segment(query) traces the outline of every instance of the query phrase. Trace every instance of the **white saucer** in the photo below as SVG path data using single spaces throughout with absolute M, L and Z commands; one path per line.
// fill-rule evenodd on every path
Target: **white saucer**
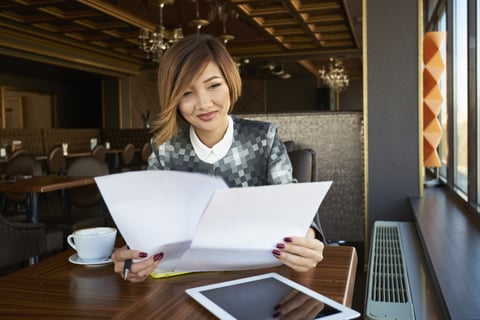
M 76 253 L 72 255 L 71 255 L 68 260 L 72 263 L 74 264 L 83 265 L 96 265 L 107 264 L 112 262 L 112 259 L 110 258 L 103 260 L 94 261 L 90 261 L 86 262 L 87 261 L 82 261 Z

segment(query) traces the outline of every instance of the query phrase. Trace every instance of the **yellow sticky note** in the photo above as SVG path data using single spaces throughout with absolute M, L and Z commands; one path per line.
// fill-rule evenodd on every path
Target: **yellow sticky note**
M 163 278 L 177 276 L 189 273 L 191 272 L 165 272 L 157 273 L 153 272 L 149 275 L 153 278 Z

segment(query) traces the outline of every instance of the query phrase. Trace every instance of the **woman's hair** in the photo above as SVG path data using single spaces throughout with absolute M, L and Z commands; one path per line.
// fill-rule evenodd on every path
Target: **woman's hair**
M 185 92 L 197 76 L 201 74 L 207 65 L 211 62 L 215 63 L 221 71 L 229 89 L 230 99 L 231 104 L 229 112 L 231 112 L 241 93 L 241 79 L 235 63 L 223 44 L 212 36 L 204 34 L 192 34 L 181 39 L 166 51 L 160 61 L 158 72 L 158 85 L 160 112 L 157 117 L 152 123 L 152 129 L 155 133 L 155 143 L 159 145 L 171 139 L 176 133 L 179 127 L 186 123 L 178 110 L 178 106 Z

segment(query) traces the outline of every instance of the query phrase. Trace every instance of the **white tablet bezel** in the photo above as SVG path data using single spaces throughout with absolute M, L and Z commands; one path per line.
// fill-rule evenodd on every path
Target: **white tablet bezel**
M 326 320 L 330 320 L 353 319 L 359 317 L 360 313 L 337 302 L 300 284 L 273 272 L 255 276 L 248 277 L 207 285 L 186 289 L 186 293 L 220 319 L 229 320 L 236 320 L 233 316 L 209 298 L 202 293 L 205 291 L 218 288 L 231 286 L 243 283 L 255 281 L 268 278 L 273 278 L 287 285 L 292 288 L 297 290 L 314 298 L 333 308 L 334 308 L 340 311 L 333 315 L 322 316 L 322 317 L 316 319 Z

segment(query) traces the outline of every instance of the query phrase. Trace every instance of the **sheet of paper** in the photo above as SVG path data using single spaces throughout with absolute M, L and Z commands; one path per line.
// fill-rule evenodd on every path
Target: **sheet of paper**
M 289 236 L 304 236 L 308 229 L 319 206 L 330 187 L 331 182 L 315 182 L 313 183 L 303 183 L 217 190 L 199 223 L 190 248 L 182 257 L 176 267 L 176 271 L 237 270 L 264 267 L 278 265 L 278 260 L 272 255 L 272 251 L 283 238 Z
M 315 214 L 332 182 L 318 182 L 229 189 L 222 179 L 200 174 L 170 171 L 151 171 L 135 171 L 98 177 L 96 181 L 108 208 L 121 234 L 130 248 L 143 251 L 151 255 L 164 251 L 164 259 L 155 273 L 187 271 L 239 270 L 277 265 L 279 261 L 270 253 L 285 236 L 304 236 Z
M 223 180 L 200 174 L 169 171 L 151 171 L 134 171 L 118 174 L 113 174 L 95 178 L 97 184 L 115 223 L 124 239 L 130 248 L 143 251 L 151 255 L 164 251 L 164 260 L 161 265 L 172 271 L 176 261 L 189 246 L 199 220 L 212 195 L 217 189 L 228 188 Z

